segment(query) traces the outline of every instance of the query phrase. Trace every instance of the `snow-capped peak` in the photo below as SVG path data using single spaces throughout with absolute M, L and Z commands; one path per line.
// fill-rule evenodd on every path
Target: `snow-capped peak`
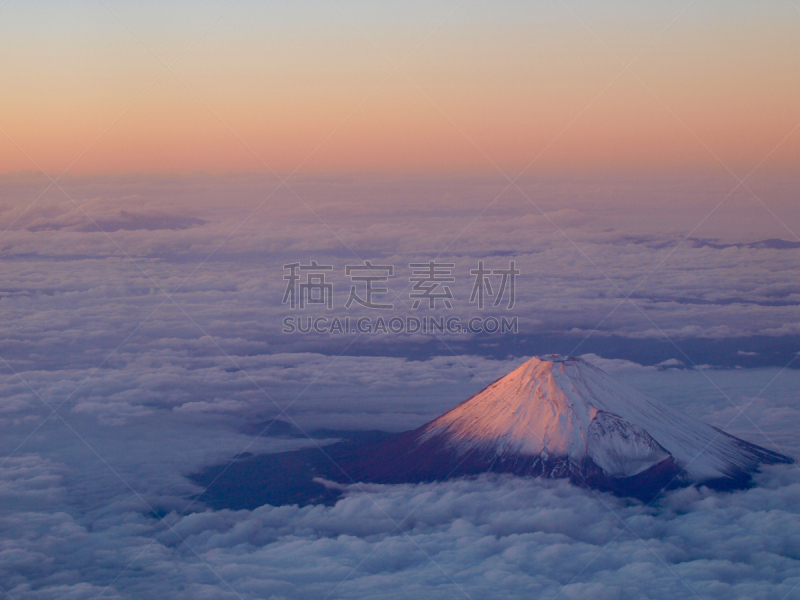
M 425 426 L 419 438 L 420 442 L 436 439 L 443 440 L 459 454 L 477 450 L 502 456 L 517 455 L 567 458 L 570 463 L 579 464 L 588 457 L 610 477 L 628 477 L 641 472 L 671 457 L 692 479 L 699 481 L 729 476 L 740 471 L 751 471 L 760 461 L 775 462 L 786 458 L 728 435 L 700 421 L 691 418 L 616 381 L 600 369 L 579 358 L 551 355 L 533 358 L 458 406 Z

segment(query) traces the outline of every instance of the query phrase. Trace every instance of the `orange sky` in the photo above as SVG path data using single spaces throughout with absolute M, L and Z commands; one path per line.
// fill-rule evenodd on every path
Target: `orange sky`
M 664 6 L 630 16 L 631 5 L 619 5 L 617 13 L 597 14 L 582 3 L 574 4 L 574 12 L 501 7 L 494 13 L 468 6 L 446 19 L 459 4 L 434 3 L 415 15 L 367 10 L 356 2 L 339 11 L 325 4 L 276 11 L 242 2 L 215 23 L 225 6 L 213 3 L 192 6 L 175 3 L 166 15 L 150 4 L 116 6 L 116 16 L 91 4 L 78 3 L 71 9 L 13 3 L 0 10 L 0 32 L 5 46 L 0 75 L 5 84 L 0 110 L 0 172 L 42 169 L 50 173 L 231 171 L 322 172 L 506 172 L 514 176 L 540 155 L 528 173 L 721 170 L 720 160 L 743 175 L 774 150 L 763 169 L 794 170 L 800 165 L 800 129 L 774 149 L 800 121 L 800 14 L 789 5 L 764 3 L 761 11 L 744 10 L 736 2 L 711 10 Z M 175 66 L 167 74 L 158 58 Z M 635 59 L 630 73 L 623 67 Z

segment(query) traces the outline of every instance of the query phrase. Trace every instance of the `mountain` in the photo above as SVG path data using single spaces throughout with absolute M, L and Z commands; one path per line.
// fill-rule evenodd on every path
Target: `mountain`
M 760 464 L 791 463 L 792 459 L 740 439 L 690 417 L 614 380 L 600 369 L 580 359 L 555 355 L 532 359 L 445 414 L 415 430 L 400 433 L 323 431 L 311 434 L 313 438 L 327 438 L 314 446 L 295 451 L 255 456 L 238 455 L 232 463 L 210 467 L 189 477 L 206 489 L 197 499 L 219 509 L 251 509 L 264 504 L 296 504 L 334 503 L 342 491 L 324 482 L 412 483 L 441 480 L 490 472 L 553 478 L 568 478 L 572 483 L 648 501 L 664 490 L 699 483 L 722 490 L 746 487 Z M 285 423 L 275 431 L 289 436 L 297 433 Z M 262 422 L 254 436 L 266 429 Z
M 651 498 L 664 489 L 699 483 L 722 489 L 744 487 L 760 464 L 793 462 L 791 458 L 751 444 L 675 410 L 613 379 L 600 369 L 579 358 L 554 355 L 533 358 L 450 411 L 419 428 L 369 446 L 344 448 L 336 452 L 343 467 L 354 480 L 387 483 L 433 481 L 491 471 L 528 476 L 569 478 L 573 483 L 641 498 Z

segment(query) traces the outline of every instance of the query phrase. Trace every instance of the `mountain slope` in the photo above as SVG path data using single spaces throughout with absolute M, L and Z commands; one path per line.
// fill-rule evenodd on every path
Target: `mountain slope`
M 340 459 L 354 480 L 386 482 L 429 481 L 489 471 L 548 477 L 568 477 L 575 483 L 645 498 L 651 497 L 662 489 L 699 482 L 720 487 L 739 487 L 746 484 L 759 464 L 793 462 L 790 458 L 749 443 L 676 411 L 617 381 L 582 359 L 553 356 L 532 359 L 445 414 L 417 429 L 367 448 L 344 450 Z

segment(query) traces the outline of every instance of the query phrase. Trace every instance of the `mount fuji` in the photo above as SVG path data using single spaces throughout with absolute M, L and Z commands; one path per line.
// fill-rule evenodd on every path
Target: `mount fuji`
M 662 490 L 699 483 L 725 490 L 747 486 L 760 464 L 791 463 L 792 459 L 735 437 L 673 409 L 613 379 L 607 373 L 579 358 L 550 355 L 531 359 L 448 412 L 421 427 L 343 454 L 342 463 L 352 480 L 388 483 L 432 481 L 488 472 L 569 479 L 575 484 L 646 499 L 654 497 Z
M 551 355 L 531 359 L 448 412 L 417 429 L 401 433 L 317 431 L 313 437 L 342 441 L 313 448 L 260 456 L 238 455 L 233 464 L 214 466 L 190 477 L 207 488 L 200 498 L 218 508 L 254 508 L 263 504 L 334 503 L 341 493 L 339 484 L 359 482 L 384 483 L 420 483 L 494 472 L 530 477 L 567 478 L 574 484 L 647 501 L 672 488 L 701 484 L 717 489 L 735 489 L 750 486 L 752 474 L 763 464 L 792 463 L 793 459 L 735 437 L 673 409 L 617 381 L 598 368 L 579 358 Z M 289 430 L 276 435 L 301 437 L 285 423 Z

